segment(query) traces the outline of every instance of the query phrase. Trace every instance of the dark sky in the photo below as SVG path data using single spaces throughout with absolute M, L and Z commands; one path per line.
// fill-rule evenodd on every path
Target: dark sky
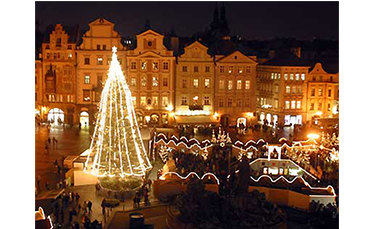
M 88 23 L 99 17 L 103 17 L 115 23 L 115 29 L 123 36 L 134 36 L 142 30 L 147 18 L 149 18 L 153 28 L 160 32 L 169 31 L 173 26 L 178 36 L 190 36 L 199 31 L 203 31 L 205 27 L 209 27 L 215 6 L 215 2 L 36 2 L 36 18 L 45 26 L 58 23 L 65 25 L 80 25 L 84 30 L 88 29 Z M 225 2 L 226 14 L 231 30 L 231 35 L 239 35 L 249 39 L 271 39 L 275 37 L 294 37 L 300 39 L 322 38 L 333 39 L 338 39 L 339 33 L 339 2 Z M 222 3 L 218 2 L 219 9 Z

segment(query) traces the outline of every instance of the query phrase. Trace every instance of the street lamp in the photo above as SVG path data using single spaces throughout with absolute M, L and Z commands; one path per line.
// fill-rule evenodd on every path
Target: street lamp
M 319 138 L 319 135 L 314 133 L 311 133 L 306 136 L 310 139 L 315 139 Z

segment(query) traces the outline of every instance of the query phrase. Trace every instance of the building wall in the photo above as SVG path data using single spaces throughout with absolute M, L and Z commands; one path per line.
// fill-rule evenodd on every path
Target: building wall
M 251 121 L 247 115 L 248 113 L 252 113 L 256 111 L 255 95 L 256 89 L 256 70 L 257 62 L 251 57 L 246 56 L 240 52 L 237 51 L 227 56 L 216 56 L 215 77 L 215 110 L 221 117 L 222 124 L 226 123 L 225 119 L 228 119 L 228 125 L 236 125 L 238 118 L 246 118 L 248 123 Z
M 177 115 L 191 110 L 205 111 L 209 115 L 214 115 L 214 93 L 215 77 L 214 79 L 215 72 L 213 59 L 207 52 L 208 48 L 197 41 L 184 48 L 184 54 L 177 58 L 176 74 L 175 109 Z
M 312 70 L 308 73 L 307 107 L 306 106 L 307 114 L 307 119 L 311 120 L 314 118 L 333 118 L 338 117 L 339 107 L 339 74 L 331 74 L 326 72 L 322 67 L 321 63 L 317 63 Z

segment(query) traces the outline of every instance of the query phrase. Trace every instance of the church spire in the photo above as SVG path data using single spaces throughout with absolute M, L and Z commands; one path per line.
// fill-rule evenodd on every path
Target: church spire
M 213 14 L 213 21 L 211 23 L 211 27 L 212 29 L 220 27 L 219 26 L 219 16 L 217 4 L 216 2 L 215 7 Z

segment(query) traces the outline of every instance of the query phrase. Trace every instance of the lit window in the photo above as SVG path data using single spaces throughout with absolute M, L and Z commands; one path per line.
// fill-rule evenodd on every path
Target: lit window
M 237 73 L 240 74 L 244 71 L 243 70 L 242 66 L 238 66 L 237 69 Z
M 245 89 L 248 90 L 250 89 L 250 80 L 246 80 L 245 83 Z
M 140 104 L 141 106 L 145 106 L 146 104 L 146 96 L 141 96 L 140 99 Z
M 158 77 L 153 77 L 152 80 L 152 85 L 153 87 L 157 87 L 158 85 Z
M 137 100 L 136 102 L 136 97 L 134 96 L 132 96 L 132 102 L 133 106 L 136 106 Z
M 271 79 L 274 79 L 274 73 L 271 73 Z
M 305 74 L 303 72 L 301 75 L 301 80 L 303 80 L 304 82 L 305 78 Z
M 209 88 L 210 84 L 210 79 L 205 79 L 205 84 L 204 82 L 205 88 Z
M 142 87 L 146 87 L 147 81 L 147 80 L 145 76 L 144 75 L 141 79 L 141 85 Z
M 182 88 L 187 88 L 187 79 L 182 79 Z
M 198 79 L 194 79 L 193 82 L 193 84 L 194 88 L 198 88 L 199 82 L 199 80 Z
M 220 66 L 220 73 L 224 73 L 225 71 L 225 66 Z
M 281 74 L 279 72 L 278 75 L 278 81 L 280 78 Z
M 198 66 L 194 66 L 194 72 L 198 72 Z
M 233 86 L 233 82 L 234 81 L 230 80 L 228 82 L 228 90 L 232 90 Z
M 279 85 L 275 85 L 275 93 L 279 93 Z
M 130 85 L 132 86 L 136 86 L 136 78 L 131 78 L 131 82 Z
M 210 72 L 210 66 L 206 66 L 205 68 L 205 72 Z
M 290 80 L 294 80 L 294 76 L 291 72 L 290 76 Z
M 234 69 L 234 66 L 229 66 L 229 71 L 227 72 L 232 73 Z
M 187 97 L 186 96 L 182 96 L 181 105 L 187 105 Z
M 300 80 L 299 79 L 299 74 L 297 72 L 296 77 L 296 81 Z
M 297 101 L 296 109 L 297 107 L 297 109 L 301 109 L 301 101 Z
M 291 101 L 291 109 L 295 109 L 296 101 Z
M 324 89 L 320 88 L 318 90 L 318 96 L 323 96 L 323 90 Z
M 134 70 L 136 69 L 136 62 L 131 62 L 131 69 Z
M 167 62 L 163 62 L 163 70 L 168 70 L 169 68 L 169 63 Z
M 286 86 L 286 94 L 290 94 L 290 86 Z
M 219 89 L 224 89 L 224 80 L 220 80 L 219 83 Z
M 328 105 L 328 109 L 326 110 L 330 111 L 331 110 L 331 106 L 329 102 Z
M 183 72 L 187 72 L 188 67 L 186 66 L 182 66 L 182 70 Z
M 210 104 L 209 101 L 209 96 L 205 96 L 204 99 L 204 105 L 209 105 Z
M 68 55 L 68 59 L 72 59 L 72 54 L 70 52 Z
M 276 98 L 274 101 L 274 108 L 278 108 L 279 102 Z
M 85 75 L 84 78 L 84 84 L 90 84 L 90 76 L 89 75 Z
M 103 58 L 102 57 L 98 57 L 97 60 L 97 65 L 102 65 L 103 63 Z
M 242 81 L 241 80 L 237 80 L 237 90 L 241 90 L 242 88 Z
M 315 96 L 315 88 L 312 88 L 311 91 L 311 96 Z
M 154 106 L 158 106 L 158 96 L 153 96 L 152 99 L 152 105 Z
M 285 101 L 285 109 L 290 109 L 290 102 L 289 101 Z
M 83 92 L 83 101 L 86 102 L 90 101 L 90 90 L 84 89 Z
M 296 86 L 292 86 L 292 94 L 296 94 Z
M 167 107 L 168 105 L 168 97 L 167 96 L 163 96 L 162 99 L 162 106 Z
M 154 71 L 157 71 L 158 69 L 158 62 L 153 62 L 152 65 Z
M 284 80 L 286 80 L 287 82 L 288 78 L 288 74 L 286 72 L 284 75 Z
M 146 71 L 147 62 L 145 61 L 141 63 L 141 69 L 142 71 Z

